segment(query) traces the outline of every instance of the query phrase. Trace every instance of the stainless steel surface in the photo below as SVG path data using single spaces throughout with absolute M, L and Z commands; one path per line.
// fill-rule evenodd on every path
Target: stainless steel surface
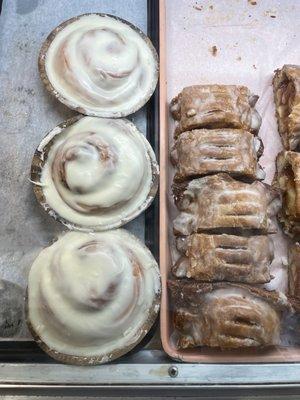
M 299 364 L 286 365 L 286 374 L 282 377 L 283 369 L 281 364 L 265 365 L 202 365 L 176 364 L 161 363 L 163 364 L 134 364 L 128 365 L 124 364 L 94 367 L 73 367 L 54 364 L 50 365 L 20 364 L 0 365 L 0 393 L 9 393 L 34 395 L 41 394 L 45 395 L 78 396 L 103 396 L 107 395 L 115 397 L 132 396 L 191 396 L 196 395 L 200 398 L 232 398 L 246 399 L 259 395 L 263 398 L 284 398 L 285 393 L 289 399 L 291 395 L 300 395 L 300 384 L 296 383 L 299 379 Z M 168 373 L 170 366 L 178 367 L 178 377 L 172 379 Z
M 62 400 L 66 397 L 58 396 L 14 396 L 7 395 L 0 397 L 4 400 Z M 250 399 L 261 400 L 269 398 L 271 397 L 267 396 L 255 396 L 257 395 L 250 396 L 246 395 L 237 397 L 241 400 L 252 400 Z M 293 395 L 285 396 L 279 395 L 275 397 L 273 394 L 272 399 L 281 400 L 287 399 L 290 400 L 294 400 L 299 399 L 299 395 Z M 72 397 L 73 400 L 94 400 L 96 397 L 85 396 L 79 397 L 75 396 L 77 397 Z M 213 396 L 201 396 L 201 399 L 208 400 L 213 400 L 217 397 Z M 177 397 L 171 396 L 167 398 L 170 400 L 180 400 L 184 397 Z M 153 400 L 153 397 L 146 397 L 142 396 L 144 397 L 139 397 L 140 400 Z M 98 400 L 106 400 L 111 397 L 103 397 L 101 394 L 101 397 L 97 396 Z M 129 400 L 133 397 L 127 397 L 121 396 L 119 400 Z M 190 400 L 195 400 L 199 399 L 199 396 L 193 396 L 188 398 Z M 162 400 L 166 398 L 160 396 L 155 398 L 155 400 Z M 231 396 L 221 397 L 224 399 L 232 399 L 232 394 Z
M 17 396 L 5 395 L 1 398 L 4 400 L 31 400 L 29 399 L 36 400 L 59 400 L 68 399 L 68 397 L 60 396 L 56 396 L 52 397 L 48 396 Z M 285 396 L 281 395 L 273 395 L 271 399 L 278 400 L 283 400 L 287 399 L 290 400 L 294 400 L 299 399 L 299 395 L 289 395 Z M 73 400 L 92 400 L 96 397 L 85 396 L 79 397 L 75 396 L 77 397 L 72 397 Z M 253 399 L 254 396 L 244 395 L 246 396 L 237 396 L 241 400 Z M 201 396 L 201 399 L 208 400 L 213 400 L 217 397 L 213 396 Z M 256 396 L 255 394 L 255 400 L 261 400 L 266 399 L 271 397 L 268 396 Z M 178 397 L 170 396 L 168 400 L 180 400 L 184 397 Z M 140 400 L 152 400 L 154 397 L 139 397 Z M 106 396 L 104 398 L 101 394 L 101 397 L 97 396 L 98 400 L 105 400 L 111 398 Z M 122 400 L 129 400 L 133 397 L 125 397 L 123 396 L 119 398 Z M 199 399 L 199 396 L 189 397 L 189 400 L 195 400 Z M 157 400 L 162 400 L 166 398 L 160 396 L 154 398 Z M 226 395 L 223 399 L 227 399 L 228 400 L 233 398 L 232 395 L 230 397 Z
M 283 364 L 269 364 L 255 365 L 239 364 L 235 365 L 215 364 L 200 364 L 150 363 L 148 364 L 116 364 L 93 367 L 81 367 L 56 364 L 0 364 L 0 385 L 65 385 L 69 386 L 76 385 L 92 385 L 96 386 L 107 385 L 186 385 L 235 385 L 297 384 L 299 380 L 299 364 L 287 364 L 284 368 L 285 372 L 283 376 Z M 179 368 L 177 377 L 171 377 L 168 372 L 171 365 Z

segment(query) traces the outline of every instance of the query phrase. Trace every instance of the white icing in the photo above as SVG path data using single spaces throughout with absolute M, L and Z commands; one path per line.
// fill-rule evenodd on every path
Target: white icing
M 157 81 L 157 61 L 154 55 L 154 49 L 140 34 L 127 24 L 111 17 L 93 14 L 82 16 L 68 24 L 56 34 L 46 53 L 46 72 L 49 80 L 56 91 L 66 100 L 66 104 L 74 108 L 79 106 L 85 114 L 106 117 L 114 117 L 125 116 L 134 112 L 144 105 L 154 91 Z
M 158 266 L 149 250 L 131 234 L 124 230 L 115 230 L 106 232 L 93 234 L 74 232 L 67 233 L 52 245 L 44 249 L 35 260 L 30 271 L 28 285 L 28 309 L 30 322 L 35 332 L 49 348 L 68 355 L 104 357 L 116 349 L 123 349 L 145 334 L 144 325 L 155 303 L 155 296 L 160 292 L 160 283 Z M 154 311 L 158 312 L 157 302 Z
M 254 109 L 252 109 L 251 116 L 251 121 L 250 125 L 253 130 L 254 131 L 258 131 L 261 125 L 262 121 L 262 119 L 258 112 Z
M 57 214 L 68 222 L 84 227 L 99 230 L 119 226 L 138 215 L 148 206 L 152 199 L 149 195 L 152 185 L 152 172 L 158 172 L 155 156 L 148 142 L 132 123 L 126 120 L 104 119 L 92 117 L 84 117 L 58 134 L 55 138 L 42 171 L 41 182 L 46 202 Z M 51 131 L 48 138 L 53 138 Z M 47 144 L 44 139 L 43 144 Z

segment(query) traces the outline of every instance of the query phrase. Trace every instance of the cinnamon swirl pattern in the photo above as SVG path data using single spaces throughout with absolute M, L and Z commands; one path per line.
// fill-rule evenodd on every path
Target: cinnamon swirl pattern
M 74 118 L 53 129 L 41 143 L 34 156 L 31 175 L 36 196 L 46 211 L 69 227 L 87 230 L 105 230 L 120 226 L 134 218 L 147 208 L 156 194 L 158 182 L 158 168 L 152 148 L 144 137 L 131 122 L 123 119 L 102 119 L 94 117 Z
M 126 353 L 142 339 L 151 327 L 159 311 L 160 282 L 158 266 L 149 250 L 135 237 L 124 230 L 115 230 L 107 232 L 93 233 L 69 232 L 41 252 L 34 262 L 30 271 L 28 285 L 27 312 L 28 325 L 41 347 L 54 358 L 64 362 L 78 364 L 97 364 L 110 361 Z
M 84 114 L 105 117 L 119 117 L 126 116 L 136 111 L 146 103 L 154 91 L 157 83 L 158 75 L 158 59 L 157 54 L 149 39 L 137 28 L 126 21 L 113 16 L 102 14 L 86 14 L 71 19 L 58 26 L 48 37 L 41 50 L 39 60 L 39 66 L 41 77 L 47 88 L 59 100 L 71 108 L 75 109 Z

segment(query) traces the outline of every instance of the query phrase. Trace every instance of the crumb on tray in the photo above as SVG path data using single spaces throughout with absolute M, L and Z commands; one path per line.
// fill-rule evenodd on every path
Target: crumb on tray
M 239 55 L 236 59 L 237 61 L 241 61 L 242 59 L 241 55 L 240 57 Z
M 210 5 L 209 8 L 211 10 L 213 10 L 214 6 L 213 8 L 213 5 Z
M 253 67 L 256 71 L 257 68 L 255 64 L 253 64 Z
M 217 45 L 216 47 L 215 45 L 211 47 L 209 51 L 211 52 L 212 56 L 216 57 L 217 55 L 218 50 Z
M 257 5 L 257 1 L 253 0 L 248 0 L 248 3 L 251 5 Z
M 271 10 L 266 10 L 264 14 L 265 16 L 269 16 L 271 18 L 275 18 L 277 17 L 276 12 L 277 11 Z
M 202 5 L 199 5 L 197 1 L 196 1 L 194 5 L 193 6 L 194 9 L 200 11 L 202 11 L 203 7 Z

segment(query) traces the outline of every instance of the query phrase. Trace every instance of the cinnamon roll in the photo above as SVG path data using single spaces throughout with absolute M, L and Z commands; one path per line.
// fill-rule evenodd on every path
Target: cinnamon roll
M 97 233 L 69 232 L 62 236 L 53 244 L 42 251 L 35 260 L 29 273 L 27 303 L 27 319 L 29 328 L 37 342 L 50 356 L 63 362 L 82 365 L 89 364 L 98 364 L 110 361 L 128 352 L 145 336 L 155 320 L 159 309 L 160 291 L 160 282 L 158 266 L 149 250 L 135 237 L 123 229 Z
M 37 198 L 45 210 L 52 216 L 69 227 L 88 230 L 106 230 L 123 225 L 134 218 L 147 208 L 152 201 L 156 193 L 158 184 L 158 168 L 153 150 L 148 142 L 132 123 L 124 119 L 104 119 L 93 117 L 76 117 L 61 124 L 50 132 L 41 143 L 37 149 L 33 159 L 31 177 L 34 184 L 34 190 Z
M 57 99 L 71 108 L 84 114 L 105 117 L 119 117 L 126 116 L 140 109 L 148 100 L 154 91 L 157 83 L 158 75 L 158 56 L 148 37 L 136 27 L 124 20 L 107 14 L 84 14 L 64 22 L 52 31 L 41 48 L 39 59 L 39 68 L 42 79 L 46 87 Z

